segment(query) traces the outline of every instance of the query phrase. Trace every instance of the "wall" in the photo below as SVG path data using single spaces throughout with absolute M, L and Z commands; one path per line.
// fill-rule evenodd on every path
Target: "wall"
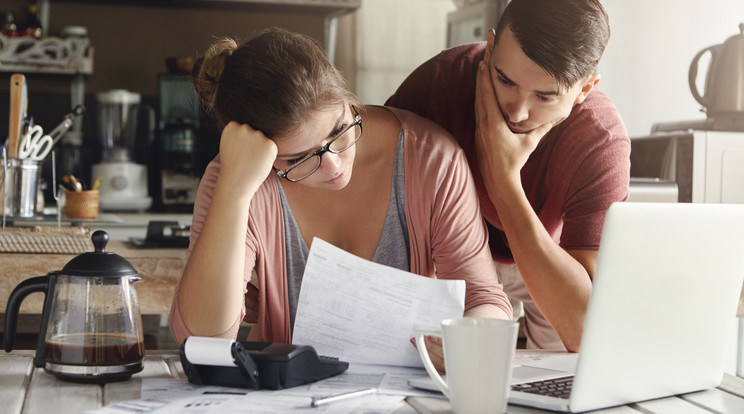
M 693 97 L 688 86 L 688 71 L 693 57 L 701 50 L 711 45 L 722 43 L 731 36 L 739 33 L 738 24 L 744 21 L 744 0 L 713 0 L 709 1 L 689 0 L 601 0 L 610 18 L 612 33 L 611 38 L 599 67 L 602 78 L 599 85 L 615 102 L 625 122 L 631 137 L 648 134 L 653 123 L 706 118 L 700 111 L 701 107 Z M 707 67 L 701 59 L 700 72 L 705 73 Z M 699 81 L 698 88 L 703 89 L 703 77 Z
M 602 78 L 599 85 L 616 103 L 631 136 L 647 135 L 654 123 L 705 118 L 705 114 L 700 111 L 701 105 L 695 101 L 688 85 L 688 73 L 691 61 L 698 52 L 708 46 L 722 43 L 729 37 L 739 33 L 738 24 L 744 21 L 744 0 L 601 0 L 610 17 L 612 35 L 599 68 Z M 364 103 L 383 103 L 410 71 L 446 46 L 446 14 L 456 9 L 452 0 L 363 0 L 361 8 L 355 13 L 357 41 L 354 76 L 346 76 L 355 82 L 357 92 Z M 698 88 L 702 90 L 708 61 L 705 55 L 701 60 Z
M 357 93 L 363 103 L 383 104 L 410 72 L 422 63 L 446 47 L 446 14 L 456 9 L 452 0 L 363 0 L 361 8 L 355 13 L 357 45 L 355 61 L 356 66 L 355 77 Z

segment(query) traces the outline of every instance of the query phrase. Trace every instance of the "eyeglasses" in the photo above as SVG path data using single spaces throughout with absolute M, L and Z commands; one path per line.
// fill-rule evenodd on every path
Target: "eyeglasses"
M 350 106 L 354 114 L 354 121 L 343 130 L 320 149 L 296 162 L 290 167 L 284 171 L 274 168 L 277 175 L 291 182 L 298 182 L 310 176 L 320 167 L 323 154 L 327 152 L 338 154 L 351 148 L 360 138 L 362 134 L 362 119 L 353 105 Z

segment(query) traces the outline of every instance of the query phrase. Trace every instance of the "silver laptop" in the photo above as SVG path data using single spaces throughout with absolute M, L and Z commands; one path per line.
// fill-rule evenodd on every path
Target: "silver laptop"
M 721 384 L 730 342 L 734 334 L 735 318 L 744 276 L 744 205 L 655 203 L 626 203 L 614 203 L 608 211 L 604 225 L 596 271 L 575 372 L 570 389 L 561 397 L 545 396 L 528 389 L 527 384 L 513 385 L 509 403 L 568 412 L 581 412 L 711 388 Z

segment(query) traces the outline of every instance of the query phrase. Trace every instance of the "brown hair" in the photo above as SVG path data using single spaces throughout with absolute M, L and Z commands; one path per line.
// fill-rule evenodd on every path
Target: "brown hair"
M 595 72 L 610 36 L 610 29 L 608 16 L 598 0 L 511 0 L 507 6 L 497 26 L 496 35 L 497 40 L 507 26 L 513 32 L 522 49 L 527 56 L 557 80 L 559 86 L 567 88 Z
M 350 91 L 343 77 L 328 60 L 324 52 L 316 42 L 307 36 L 276 28 L 265 30 L 252 39 L 240 45 L 234 39 L 224 38 L 217 41 L 198 59 L 192 72 L 192 81 L 207 110 L 212 111 L 220 127 L 232 121 L 248 125 L 272 138 L 292 132 L 301 125 L 307 112 L 321 110 L 344 104 L 358 104 L 358 100 Z

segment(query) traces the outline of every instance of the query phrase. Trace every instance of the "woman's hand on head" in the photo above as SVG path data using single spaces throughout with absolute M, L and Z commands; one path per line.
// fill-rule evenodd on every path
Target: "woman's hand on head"
M 251 193 L 257 189 L 269 174 L 277 155 L 277 145 L 260 131 L 255 130 L 246 124 L 240 124 L 233 121 L 226 125 L 222 132 L 219 152 L 221 167 L 220 178 L 228 181 L 233 188 L 242 188 Z

